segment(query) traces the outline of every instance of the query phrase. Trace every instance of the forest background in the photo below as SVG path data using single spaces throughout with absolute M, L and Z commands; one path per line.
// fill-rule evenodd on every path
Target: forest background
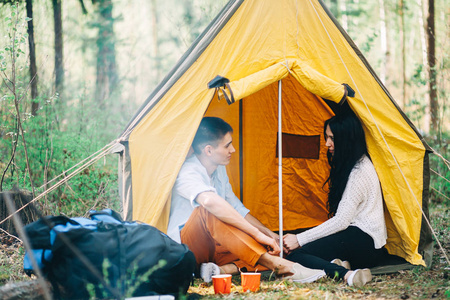
M 51 180 L 69 169 L 119 136 L 138 108 L 205 27 L 228 1 L 222 0 L 137 0 L 130 1 L 110 0 L 25 0 L 20 1 L 0 0 L 0 135 L 0 191 L 18 188 L 30 191 L 35 197 L 52 186 Z M 449 76 L 449 20 L 450 6 L 447 0 L 398 0 L 394 1 L 324 0 L 326 4 L 361 50 L 396 101 L 435 150 L 448 159 L 450 151 L 450 114 L 447 108 Z M 91 209 L 111 208 L 120 210 L 117 182 L 117 156 L 109 155 L 36 202 L 43 214 L 76 216 L 85 215 Z M 432 179 L 431 186 L 431 203 L 450 204 L 450 171 L 443 161 L 431 154 Z

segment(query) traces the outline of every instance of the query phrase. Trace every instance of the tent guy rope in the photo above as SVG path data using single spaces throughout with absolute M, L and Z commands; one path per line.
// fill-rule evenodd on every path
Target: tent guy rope
M 314 6 L 310 0 L 309 2 L 314 11 L 323 27 L 335 50 L 339 57 L 351 80 L 355 88 L 359 94 L 376 127 L 386 146 L 393 159 L 405 182 L 409 190 L 413 196 L 422 213 L 422 215 L 432 232 L 447 262 L 450 266 L 450 260 L 440 242 L 429 220 L 423 210 L 406 177 L 403 172 L 389 145 L 386 140 L 384 135 L 379 127 L 379 126 L 367 104 L 355 81 L 341 55 L 322 20 L 322 19 Z M 437 153 L 433 150 L 435 154 Z
M 450 201 L 450 198 L 445 195 L 439 191 L 432 187 L 430 188 L 440 195 Z
M 443 161 L 449 169 L 450 171 L 450 161 L 449 161 L 442 156 L 442 155 L 437 152 L 432 148 L 430 147 L 432 149 L 433 153 L 434 154 L 442 159 Z
M 115 145 L 118 143 L 117 140 L 109 144 L 108 144 L 101 149 L 95 152 L 89 156 L 79 162 L 70 168 L 66 170 L 62 173 L 38 188 L 39 190 L 43 189 L 47 186 L 61 177 L 65 177 L 67 173 L 71 172 L 72 169 L 74 169 L 85 162 L 93 157 L 95 157 L 100 153 L 104 151 L 104 150 L 112 145 L 114 146 Z
M 445 177 L 439 173 L 434 170 L 430 168 L 431 171 L 440 177 L 445 180 L 449 183 L 450 183 L 450 180 Z
M 48 189 L 43 192 L 37 196 L 29 202 L 21 207 L 4 219 L 0 221 L 0 225 L 9 219 L 15 214 L 22 210 L 30 204 L 35 202 L 65 183 L 73 177 L 78 174 L 85 169 L 93 164 L 101 158 L 108 154 L 113 147 L 118 144 L 120 140 L 118 139 L 109 144 L 102 148 L 95 157 L 88 156 L 92 158 L 81 161 L 84 162 L 81 167 L 79 167 L 61 180 L 56 183 Z M 66 171 L 57 177 L 64 175 L 68 172 Z M 78 166 L 81 162 L 77 164 Z M 69 169 L 70 171 L 73 167 Z

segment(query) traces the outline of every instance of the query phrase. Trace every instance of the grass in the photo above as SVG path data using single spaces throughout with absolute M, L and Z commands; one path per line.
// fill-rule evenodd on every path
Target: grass
M 389 275 L 374 276 L 374 280 L 361 288 L 348 287 L 344 282 L 337 282 L 327 279 L 322 279 L 317 282 L 308 284 L 301 284 L 263 279 L 260 291 L 255 293 L 243 292 L 238 276 L 234 276 L 231 293 L 230 295 L 214 295 L 214 291 L 211 284 L 200 283 L 192 285 L 188 292 L 202 295 L 202 299 L 429 299 L 433 298 L 440 299 L 450 298 L 449 272 L 439 268 L 428 270 L 422 267 L 418 267 L 409 271 L 402 271 L 398 273 Z
M 1 241 L 0 246 L 0 285 L 10 282 L 18 281 L 29 280 L 29 277 L 24 273 L 23 268 L 23 264 L 24 250 L 22 242 L 11 236 L 6 235 L 3 231 L 0 234 Z
M 444 255 L 435 242 L 432 268 L 427 268 L 419 266 L 413 269 L 387 275 L 380 275 L 374 276 L 373 281 L 361 288 L 348 287 L 345 283 L 324 278 L 316 282 L 308 284 L 300 284 L 273 280 L 267 274 L 262 278 L 260 292 L 243 292 L 239 276 L 233 276 L 231 294 L 227 295 L 215 295 L 212 284 L 207 284 L 197 278 L 188 291 L 189 299 L 197 294 L 203 299 L 305 299 L 450 299 L 450 266 L 445 259 Z M 450 209 L 448 204 L 443 203 L 436 205 L 431 205 L 430 212 L 433 227 L 447 255 L 450 256 Z
M 199 298 L 207 300 L 212 299 L 450 299 L 450 267 L 446 261 L 442 252 L 435 243 L 434 250 L 433 263 L 431 268 L 417 267 L 411 270 L 388 275 L 382 275 L 374 276 L 374 280 L 361 288 L 348 287 L 345 283 L 331 280 L 325 278 L 311 284 L 301 284 L 279 281 L 270 278 L 270 274 L 263 274 L 260 292 L 243 292 L 239 276 L 233 276 L 231 295 L 215 295 L 212 284 L 206 284 L 197 278 L 189 289 L 186 298 L 191 299 Z M 5 235 L 2 231 L 0 235 L 1 240 L 0 249 L 0 286 L 9 282 L 25 281 L 30 279 L 23 271 L 23 257 L 24 253 L 22 243 L 13 237 Z M 450 252 L 450 208 L 448 203 L 431 204 L 430 213 L 433 227 L 448 256 Z

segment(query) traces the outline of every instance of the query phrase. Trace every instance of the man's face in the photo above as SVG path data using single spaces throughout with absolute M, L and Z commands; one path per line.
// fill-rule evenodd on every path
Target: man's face
M 230 132 L 229 132 L 219 141 L 217 147 L 210 146 L 210 151 L 211 149 L 210 157 L 213 163 L 217 165 L 226 165 L 230 162 L 231 156 L 231 154 L 235 152 L 235 148 L 232 144 L 232 137 Z

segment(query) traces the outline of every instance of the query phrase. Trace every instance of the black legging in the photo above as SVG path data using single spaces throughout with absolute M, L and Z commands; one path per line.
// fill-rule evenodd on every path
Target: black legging
M 349 261 L 353 270 L 361 268 L 369 268 L 380 264 L 387 253 L 384 248 L 379 249 L 375 249 L 373 239 L 367 234 L 357 227 L 350 225 L 347 229 L 320 239 L 309 243 L 295 250 L 285 258 L 291 261 L 299 263 L 306 267 L 314 269 L 320 269 L 324 270 L 328 277 L 342 279 L 349 270 L 332 263 L 330 261 L 337 258 Z

